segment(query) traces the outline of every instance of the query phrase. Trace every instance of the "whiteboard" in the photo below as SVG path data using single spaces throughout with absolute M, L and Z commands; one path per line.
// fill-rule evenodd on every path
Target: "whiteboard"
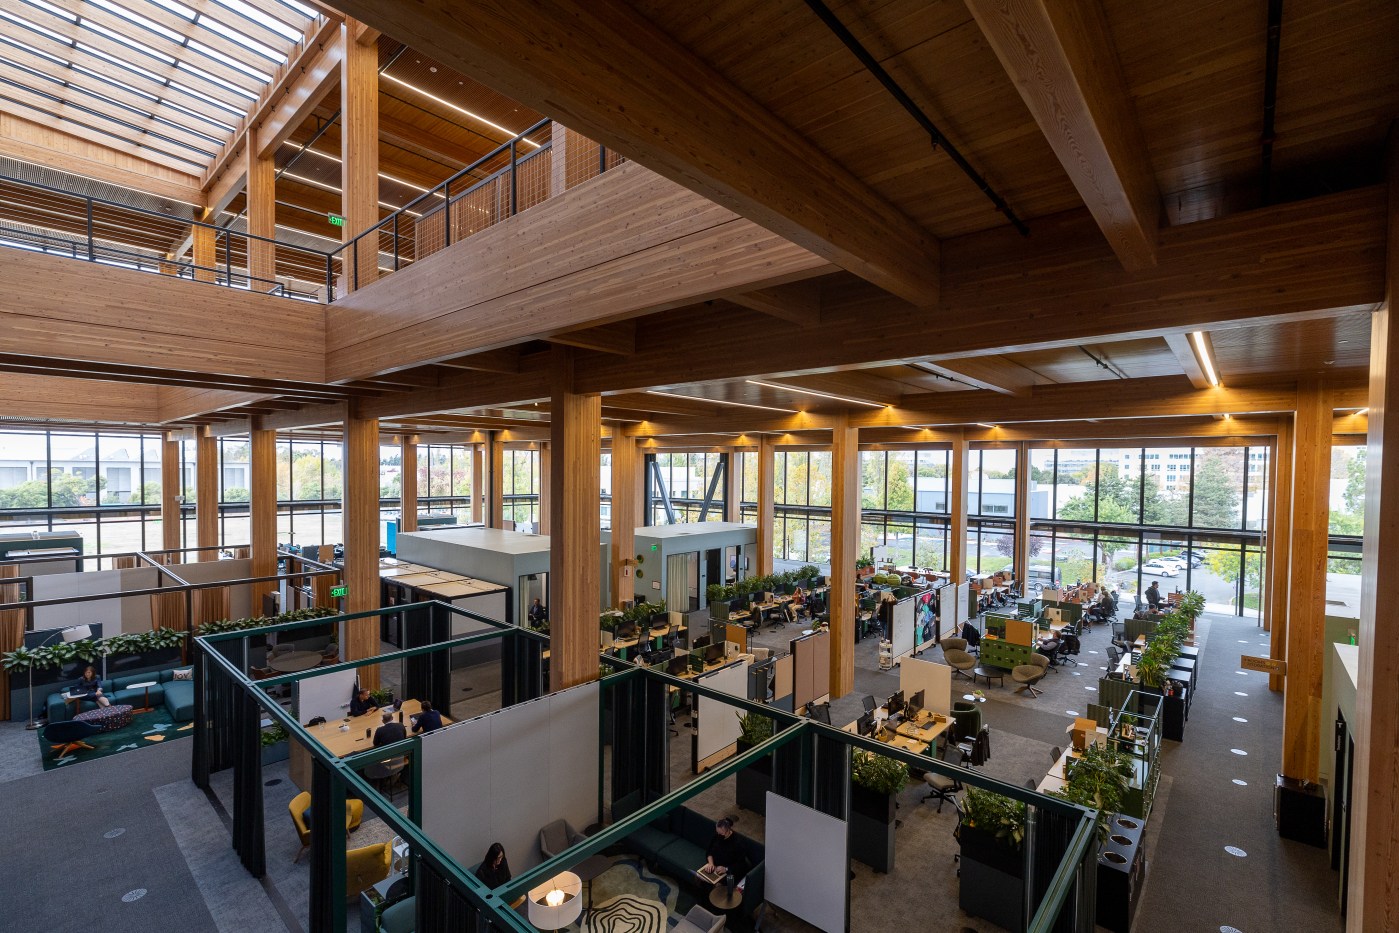
M 705 696 L 699 696 L 698 712 L 700 722 L 697 743 L 697 760 L 702 761 L 736 743 L 741 731 L 737 708 L 724 702 Z M 705 686 L 738 697 L 747 697 L 747 664 L 735 664 L 698 679 Z
M 343 670 L 313 677 L 297 682 L 298 719 L 303 725 L 318 715 L 331 722 L 346 718 L 356 678 L 356 670 Z
M 849 867 L 847 823 L 769 791 L 766 795 L 764 885 L 766 901 L 827 933 L 840 933 L 847 929 L 846 917 L 849 892 Z
M 943 586 L 938 590 L 939 604 L 939 625 L 943 636 L 957 631 L 961 621 L 957 608 L 957 586 L 949 583 Z
M 912 596 L 898 602 L 893 606 L 892 621 L 892 652 L 894 659 L 914 651 L 915 619 L 915 601 Z
M 957 611 L 956 622 L 960 627 L 960 623 L 970 618 L 970 614 L 969 609 L 971 592 L 969 583 L 963 583 L 957 586 Z

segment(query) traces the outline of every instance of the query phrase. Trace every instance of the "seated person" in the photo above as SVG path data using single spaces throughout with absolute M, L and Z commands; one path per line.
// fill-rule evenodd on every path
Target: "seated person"
M 733 829 L 733 819 L 724 818 L 717 821 L 715 825 L 715 833 L 706 850 L 706 868 L 720 877 L 725 877 L 731 873 L 742 879 L 748 869 L 747 856 L 742 843 L 736 836 Z
M 358 716 L 372 712 L 377 709 L 377 705 L 370 697 L 370 690 L 360 687 L 350 701 L 350 716 Z
M 430 702 L 424 700 L 421 704 L 421 712 L 412 718 L 414 724 L 413 729 L 413 734 L 426 733 L 442 727 L 443 723 L 441 714 L 433 708 Z
M 1061 647 L 1061 641 L 1057 638 L 1048 638 L 1037 641 L 1036 651 L 1049 659 L 1051 666 L 1057 666 L 1058 654 Z
M 489 847 L 485 857 L 475 871 L 475 876 L 489 888 L 497 888 L 509 882 L 512 876 L 502 844 L 497 841 Z
M 106 707 L 110 705 L 110 700 L 104 694 L 100 686 L 100 681 L 93 665 L 88 664 L 84 669 L 80 679 L 69 691 L 69 696 L 80 696 L 86 699 L 94 701 L 99 707 Z
M 790 604 L 794 607 L 799 607 L 803 605 L 805 601 L 805 594 L 803 590 L 800 586 L 797 586 L 790 600 Z
M 374 748 L 404 740 L 407 736 L 404 725 L 394 720 L 392 711 L 386 709 L 382 714 L 382 725 L 375 730 L 372 743 Z
M 543 606 L 540 598 L 535 598 L 532 603 L 528 611 L 528 620 L 531 626 L 535 628 L 541 628 L 548 620 L 548 613 L 547 608 Z

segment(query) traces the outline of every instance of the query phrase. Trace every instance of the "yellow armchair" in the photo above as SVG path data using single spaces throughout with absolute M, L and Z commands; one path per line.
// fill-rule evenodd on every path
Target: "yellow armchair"
M 301 792 L 289 802 L 289 813 L 301 844 L 301 848 L 294 861 L 298 861 L 309 847 L 311 833 L 306 814 L 313 802 L 310 792 Z M 352 832 L 360 826 L 363 813 L 363 801 L 349 798 L 346 802 L 346 826 L 348 831 Z
M 346 854 L 346 868 L 347 900 L 353 900 L 362 892 L 387 877 L 391 869 L 393 854 L 391 843 L 386 842 L 349 850 Z

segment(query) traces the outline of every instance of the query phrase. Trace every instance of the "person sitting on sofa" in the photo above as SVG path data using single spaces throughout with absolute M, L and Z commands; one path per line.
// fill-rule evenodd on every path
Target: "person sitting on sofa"
M 512 876 L 502 843 L 496 842 L 489 847 L 485 857 L 474 873 L 487 887 L 495 889 L 509 882 Z
M 100 681 L 93 665 L 87 665 L 84 669 L 81 679 L 70 689 L 70 696 L 80 696 L 93 701 L 100 707 L 106 707 L 110 705 L 110 700 L 104 695 L 100 685 Z
M 430 732 L 443 726 L 441 714 L 433 708 L 429 701 L 423 700 L 421 704 L 421 712 L 412 718 L 414 723 L 413 730 L 414 734 Z
M 406 739 L 406 731 L 403 725 L 393 720 L 393 711 L 385 710 L 382 714 L 382 725 L 375 730 L 372 741 L 373 747 L 379 747 Z
M 734 833 L 732 819 L 724 818 L 717 821 L 715 825 L 715 833 L 706 850 L 706 868 L 722 877 L 731 873 L 741 877 L 747 872 L 747 855 L 740 841 Z

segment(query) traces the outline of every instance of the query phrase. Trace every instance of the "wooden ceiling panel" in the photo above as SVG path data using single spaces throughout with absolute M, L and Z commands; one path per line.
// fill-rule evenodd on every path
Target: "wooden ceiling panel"
M 1211 330 L 1209 334 L 1221 380 L 1227 385 L 1245 385 L 1266 380 L 1293 379 L 1309 375 L 1323 375 L 1347 370 L 1364 369 L 1369 365 L 1370 331 L 1370 314 L 1352 313 L 1327 318 L 1298 322 L 1282 326 L 1255 326 Z
M 1163 338 L 1148 338 L 1095 344 L 1085 347 L 1088 351 L 1133 379 L 1160 376 L 1176 376 L 1181 374 L 1181 367 Z M 1103 368 L 1081 348 L 1072 347 L 1008 354 L 1009 359 L 1055 383 L 1115 380 L 1121 378 L 1111 370 Z

